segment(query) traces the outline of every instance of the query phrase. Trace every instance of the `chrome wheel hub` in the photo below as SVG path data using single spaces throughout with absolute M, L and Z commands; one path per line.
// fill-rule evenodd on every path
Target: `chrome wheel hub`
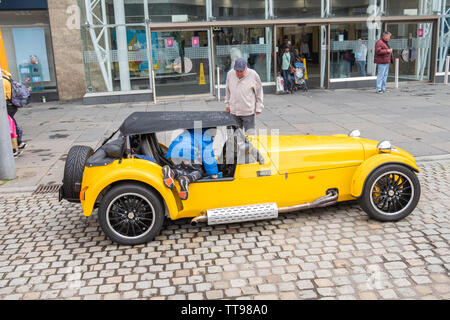
M 107 223 L 114 233 L 122 237 L 130 239 L 141 237 L 148 233 L 153 227 L 155 215 L 153 205 L 143 196 L 136 193 L 126 193 L 118 196 L 112 200 L 107 209 Z

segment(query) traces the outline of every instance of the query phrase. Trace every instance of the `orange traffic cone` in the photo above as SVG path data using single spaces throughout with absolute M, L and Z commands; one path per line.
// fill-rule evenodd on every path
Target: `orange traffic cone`
M 304 73 L 304 78 L 307 80 L 308 79 L 307 72 L 306 60 L 307 59 L 303 58 L 303 62 L 305 70 Z
M 206 84 L 204 72 L 203 63 L 200 63 L 200 70 L 199 85 L 204 85 Z

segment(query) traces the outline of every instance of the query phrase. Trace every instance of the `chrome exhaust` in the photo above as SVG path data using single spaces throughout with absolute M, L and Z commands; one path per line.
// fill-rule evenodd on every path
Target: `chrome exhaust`
M 338 194 L 337 190 L 333 189 L 329 190 L 325 196 L 321 197 L 310 203 L 301 204 L 288 207 L 279 208 L 278 211 L 279 213 L 283 213 L 303 210 L 320 207 L 324 207 L 332 205 L 336 203 L 338 198 Z
M 211 225 L 240 222 L 263 220 L 277 218 L 279 213 L 283 213 L 304 210 L 314 208 L 320 208 L 336 204 L 338 199 L 338 191 L 335 189 L 328 190 L 326 195 L 319 198 L 310 203 L 308 203 L 286 207 L 278 208 L 276 203 L 270 203 L 250 205 L 234 207 L 210 209 L 206 213 L 202 212 L 200 216 L 196 217 L 191 220 L 191 225 L 194 226 L 201 222 L 206 222 Z
M 203 222 L 207 222 L 208 219 L 206 214 L 203 211 L 200 216 L 196 217 L 191 220 L 191 225 L 193 226 L 197 226 L 199 222 L 200 223 Z

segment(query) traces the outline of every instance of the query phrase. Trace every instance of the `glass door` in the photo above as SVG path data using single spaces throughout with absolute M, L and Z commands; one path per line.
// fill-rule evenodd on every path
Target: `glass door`
M 319 88 L 321 85 L 321 72 L 325 73 L 325 67 L 321 68 L 321 63 L 325 63 L 326 54 L 322 50 L 322 41 L 324 40 L 326 45 L 326 39 L 322 39 L 322 29 L 320 25 L 288 25 L 277 27 L 277 50 L 279 58 L 283 54 L 285 45 L 290 45 L 294 50 L 296 56 L 306 63 L 306 76 L 309 88 Z M 278 70 L 281 66 L 277 66 Z M 326 36 L 326 31 L 323 35 Z
M 156 96 L 186 95 L 210 93 L 210 49 L 207 29 L 197 31 L 160 31 L 151 33 L 153 70 L 155 74 L 155 78 Z
M 394 58 L 399 58 L 400 62 L 399 67 L 399 81 L 421 81 L 430 79 L 430 65 L 432 41 L 432 23 L 397 23 L 393 24 L 387 24 L 387 30 L 392 33 L 391 39 L 388 43 L 393 50 Z M 395 81 L 395 63 L 390 65 L 389 76 L 389 81 Z

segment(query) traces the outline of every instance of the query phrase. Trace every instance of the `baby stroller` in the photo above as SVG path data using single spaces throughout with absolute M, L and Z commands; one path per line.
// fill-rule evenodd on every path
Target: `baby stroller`
M 306 71 L 306 62 L 304 58 L 302 63 L 299 58 L 295 64 L 294 77 L 295 90 L 303 89 L 304 91 L 308 91 Z

